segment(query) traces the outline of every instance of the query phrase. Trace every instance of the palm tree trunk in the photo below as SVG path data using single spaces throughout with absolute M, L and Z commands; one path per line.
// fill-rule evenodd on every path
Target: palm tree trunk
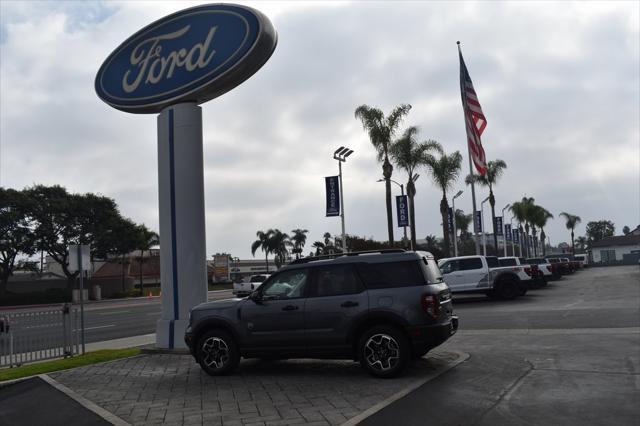
M 542 245 L 542 257 L 545 257 L 546 255 L 546 249 L 545 242 L 546 236 L 544 232 L 543 228 L 541 228 L 541 232 L 540 236 Z
M 574 230 L 572 227 L 571 231 L 571 235 L 572 249 L 572 254 L 575 254 L 574 241 Z
M 495 199 L 492 190 L 491 186 L 490 189 L 490 197 L 489 202 L 490 202 L 492 218 L 493 230 L 493 234 L 494 244 L 495 254 L 499 253 L 498 252 L 498 245 L 496 227 L 495 205 Z
M 124 293 L 126 291 L 125 284 L 125 256 L 123 253 L 121 258 L 122 262 L 122 289 Z
M 445 256 L 448 257 L 450 256 L 450 244 L 448 226 L 448 203 L 446 197 L 446 193 L 443 192 L 443 197 L 441 201 L 441 205 L 440 207 L 442 219 L 443 234 L 444 240 L 444 246 Z
M 393 248 L 394 242 L 393 227 L 393 223 L 391 195 L 391 185 L 390 180 L 392 173 L 393 168 L 387 157 L 385 155 L 385 160 L 383 164 L 383 175 L 385 180 L 386 200 L 387 218 L 389 241 L 389 246 Z
M 266 269 L 267 274 L 269 272 L 268 257 L 268 253 L 265 252 Z

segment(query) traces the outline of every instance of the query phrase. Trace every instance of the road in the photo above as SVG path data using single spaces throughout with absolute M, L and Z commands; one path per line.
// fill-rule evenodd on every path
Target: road
M 524 298 L 507 302 L 498 302 L 476 297 L 458 298 L 454 308 L 460 316 L 460 332 L 440 348 L 467 352 L 471 356 L 467 361 L 368 418 L 360 425 L 367 426 L 384 426 L 392 424 L 407 426 L 431 424 L 450 425 L 640 425 L 640 273 L 637 266 L 587 269 L 552 284 L 548 288 L 533 291 Z

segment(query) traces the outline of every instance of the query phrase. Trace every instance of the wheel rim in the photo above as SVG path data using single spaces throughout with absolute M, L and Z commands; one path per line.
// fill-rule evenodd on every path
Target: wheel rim
M 364 347 L 365 351 L 364 355 L 367 363 L 370 367 L 378 371 L 388 371 L 394 368 L 398 363 L 400 359 L 400 348 L 398 343 L 393 337 L 386 334 L 375 334 L 368 339 Z
M 223 367 L 228 363 L 230 358 L 229 347 L 223 339 L 216 337 L 211 337 L 206 339 L 202 346 L 203 360 L 204 363 L 208 368 L 219 369 Z

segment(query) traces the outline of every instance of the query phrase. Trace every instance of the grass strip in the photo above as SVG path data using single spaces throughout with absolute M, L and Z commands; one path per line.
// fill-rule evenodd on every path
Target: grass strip
M 20 367 L 0 369 L 0 382 L 10 380 L 67 369 L 79 367 L 138 355 L 142 352 L 137 348 L 129 348 L 127 349 L 109 349 L 96 351 L 64 359 L 55 360 L 20 366 Z

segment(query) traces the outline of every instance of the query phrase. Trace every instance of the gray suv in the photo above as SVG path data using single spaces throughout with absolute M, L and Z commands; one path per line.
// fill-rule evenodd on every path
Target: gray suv
M 432 255 L 427 252 L 406 252 L 402 250 L 371 251 L 332 256 L 304 258 L 290 263 L 271 276 L 247 298 L 216 301 L 197 305 L 191 311 L 185 341 L 196 360 L 209 375 L 227 374 L 237 367 L 240 357 L 272 359 L 300 358 L 351 359 L 358 361 L 371 374 L 378 377 L 392 377 L 398 375 L 412 358 L 420 357 L 449 338 L 458 329 L 458 318 L 452 314 L 451 294 Z

